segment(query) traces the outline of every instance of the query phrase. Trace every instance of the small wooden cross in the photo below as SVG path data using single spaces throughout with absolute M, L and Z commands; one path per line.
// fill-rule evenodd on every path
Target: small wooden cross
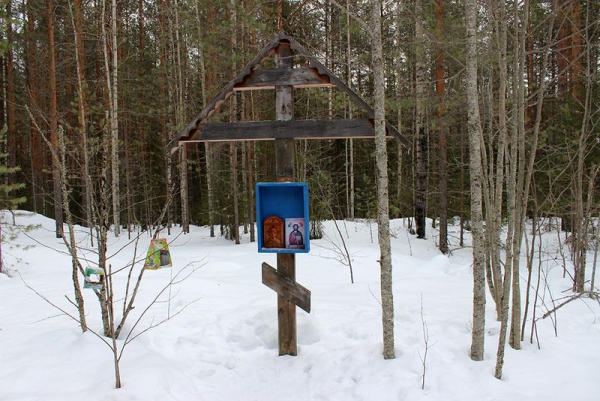
M 278 333 L 279 355 L 297 355 L 297 338 L 296 305 L 310 314 L 311 307 L 311 292 L 307 289 L 296 282 L 294 277 L 290 277 L 290 272 L 295 272 L 294 259 L 295 254 L 289 254 L 277 253 L 278 266 L 277 270 L 265 262 L 262 265 L 262 283 L 273 290 L 278 293 Z

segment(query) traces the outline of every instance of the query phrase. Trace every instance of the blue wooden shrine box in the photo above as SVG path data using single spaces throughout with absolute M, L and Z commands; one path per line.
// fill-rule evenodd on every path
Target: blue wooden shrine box
M 308 184 L 301 182 L 269 182 L 269 183 L 256 183 L 256 215 L 258 238 L 258 252 L 267 253 L 308 253 L 310 249 L 309 228 Z M 286 234 L 286 248 L 264 248 L 263 228 L 265 220 L 271 216 L 277 216 L 291 227 L 283 227 Z M 296 226 L 301 233 L 302 245 L 288 246 L 288 243 L 293 243 L 291 235 L 292 226 Z

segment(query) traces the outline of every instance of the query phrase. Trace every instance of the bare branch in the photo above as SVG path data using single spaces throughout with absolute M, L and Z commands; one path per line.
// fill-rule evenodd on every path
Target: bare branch
M 552 309 L 546 312 L 540 319 L 544 319 L 549 316 L 555 312 L 559 309 L 575 300 L 580 298 L 585 294 L 590 294 L 588 293 L 580 293 L 571 297 L 566 301 L 556 306 Z
M 52 302 L 47 298 L 32 287 L 25 281 L 23 277 L 19 274 L 21 279 L 25 285 L 25 287 L 29 289 L 51 306 L 58 310 L 63 314 L 67 316 L 79 324 L 81 324 L 80 320 L 72 315 L 71 314 Z M 88 328 L 87 331 L 91 333 L 101 340 L 104 343 L 112 350 L 113 349 L 109 342 L 104 338 L 94 331 Z

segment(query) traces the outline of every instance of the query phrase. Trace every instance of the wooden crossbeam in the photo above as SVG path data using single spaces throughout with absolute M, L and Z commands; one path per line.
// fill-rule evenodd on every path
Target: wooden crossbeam
M 311 292 L 301 285 L 289 279 L 278 274 L 277 270 L 264 261 L 262 264 L 262 283 L 273 290 L 279 295 L 309 313 L 311 309 Z
M 331 87 L 336 85 L 331 84 L 328 76 L 322 75 L 314 68 L 301 68 L 285 69 L 277 68 L 275 69 L 264 69 L 254 70 L 239 83 L 234 86 L 234 91 L 273 89 L 277 86 L 294 86 L 295 88 L 318 87 Z
M 188 141 L 193 142 L 212 141 L 230 141 L 288 139 L 328 139 L 351 138 L 357 139 L 374 137 L 374 130 L 372 121 L 368 119 L 343 119 L 341 120 L 300 120 L 278 121 L 242 122 L 220 123 L 206 123 L 201 126 Z

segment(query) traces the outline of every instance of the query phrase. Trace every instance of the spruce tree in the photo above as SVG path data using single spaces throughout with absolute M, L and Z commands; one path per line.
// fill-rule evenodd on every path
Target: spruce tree
M 15 210 L 20 205 L 26 201 L 25 197 L 16 196 L 15 193 L 20 189 L 24 188 L 25 184 L 21 183 L 15 183 L 9 178 L 14 174 L 21 170 L 19 167 L 9 167 L 7 164 L 8 158 L 8 154 L 3 151 L 0 154 L 0 211 L 2 212 Z M 5 271 L 2 252 L 2 243 L 4 243 L 3 222 L 3 218 L 0 218 L 0 273 L 4 273 Z M 5 149 L 7 126 L 5 125 L 0 131 L 0 149 Z

